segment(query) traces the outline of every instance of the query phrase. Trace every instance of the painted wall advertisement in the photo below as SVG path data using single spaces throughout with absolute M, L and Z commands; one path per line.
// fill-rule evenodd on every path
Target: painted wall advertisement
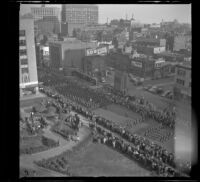
M 103 48 L 91 49 L 87 49 L 86 52 L 86 56 L 100 55 L 108 54 L 107 53 L 107 47 L 101 47 Z

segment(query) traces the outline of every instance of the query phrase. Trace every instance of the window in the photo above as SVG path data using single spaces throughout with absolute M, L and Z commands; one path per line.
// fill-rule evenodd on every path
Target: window
M 26 41 L 24 40 L 20 40 L 19 43 L 20 46 L 26 46 Z
M 28 68 L 21 68 L 22 74 L 24 73 L 28 73 L 28 71 L 29 73 Z
M 21 65 L 27 65 L 28 64 L 28 60 L 26 59 L 21 59 Z
M 177 79 L 176 82 L 177 83 L 184 86 L 185 81 L 180 79 Z
M 25 55 L 27 55 L 27 51 L 25 50 L 19 50 L 19 54 L 20 56 Z
M 20 30 L 20 36 L 25 36 L 25 30 Z
M 191 87 L 191 82 L 189 82 L 189 87 Z
M 181 69 L 178 69 L 177 74 L 180 76 L 185 76 L 186 75 L 186 71 Z

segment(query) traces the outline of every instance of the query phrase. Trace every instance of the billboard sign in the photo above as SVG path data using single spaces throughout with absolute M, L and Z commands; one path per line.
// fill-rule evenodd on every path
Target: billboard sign
M 163 60 L 159 60 L 155 62 L 155 68 L 157 68 L 157 69 L 162 67 L 165 63 L 165 61 Z
M 165 47 L 155 47 L 154 50 L 154 54 L 158 54 L 164 52 L 165 52 Z
M 102 47 L 102 48 L 91 49 L 87 49 L 86 52 L 86 56 L 100 55 L 107 54 L 107 48 L 106 47 Z
M 108 47 L 109 51 L 110 49 L 114 49 L 114 45 L 109 45 Z

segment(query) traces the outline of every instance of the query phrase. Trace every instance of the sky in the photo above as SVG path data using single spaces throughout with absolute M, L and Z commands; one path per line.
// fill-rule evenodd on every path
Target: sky
M 136 20 L 142 23 L 160 23 L 162 20 L 167 21 L 172 21 L 176 19 L 181 23 L 191 23 L 191 4 L 162 4 L 158 5 L 148 4 L 99 4 L 99 23 L 106 23 L 108 17 L 108 22 L 109 22 L 113 19 L 122 19 L 120 18 L 126 19 L 126 15 L 129 20 L 132 16 L 133 15 Z M 36 4 L 32 5 L 23 4 L 22 6 L 21 4 L 20 10 L 22 15 L 30 12 L 30 7 L 34 7 L 41 6 Z M 51 7 L 53 6 L 62 8 L 61 7 L 61 5 L 56 4 L 58 5 L 46 5 L 47 7 Z

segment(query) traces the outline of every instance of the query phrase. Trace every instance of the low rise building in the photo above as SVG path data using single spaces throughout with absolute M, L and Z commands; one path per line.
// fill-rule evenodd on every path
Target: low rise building
M 174 93 L 175 97 L 182 98 L 191 98 L 191 61 L 186 61 L 182 63 L 181 63 L 176 66 L 175 74 L 174 87 Z
M 68 39 L 70 40 L 61 41 L 57 41 L 49 42 L 49 48 L 50 62 L 50 66 L 58 69 L 61 68 L 77 68 L 81 70 L 83 70 L 82 59 L 86 54 L 86 49 L 91 48 L 96 48 L 97 46 L 97 44 L 92 42 L 88 43 L 89 42 L 83 42 L 79 40 L 75 39 L 75 40 Z
M 174 42 L 174 49 L 173 49 L 174 51 L 185 50 L 191 50 L 191 35 L 179 35 L 175 37 Z
M 151 56 L 154 56 L 155 54 L 159 54 L 163 52 L 165 52 L 165 47 L 161 46 L 152 46 L 154 45 L 150 46 L 147 46 L 133 45 L 133 49 L 136 49 L 138 52 L 139 53 Z
M 106 66 L 104 57 L 103 57 L 99 55 L 95 55 L 93 56 L 87 56 L 83 58 L 83 69 L 84 73 L 90 76 L 95 77 L 100 81 L 102 77 L 105 77 L 106 75 Z
M 152 79 L 154 76 L 154 70 L 155 64 L 155 60 L 151 58 L 144 55 L 140 55 L 140 56 L 135 57 L 131 59 L 130 60 L 130 68 L 129 70 L 132 75 L 142 78 L 147 79 Z

